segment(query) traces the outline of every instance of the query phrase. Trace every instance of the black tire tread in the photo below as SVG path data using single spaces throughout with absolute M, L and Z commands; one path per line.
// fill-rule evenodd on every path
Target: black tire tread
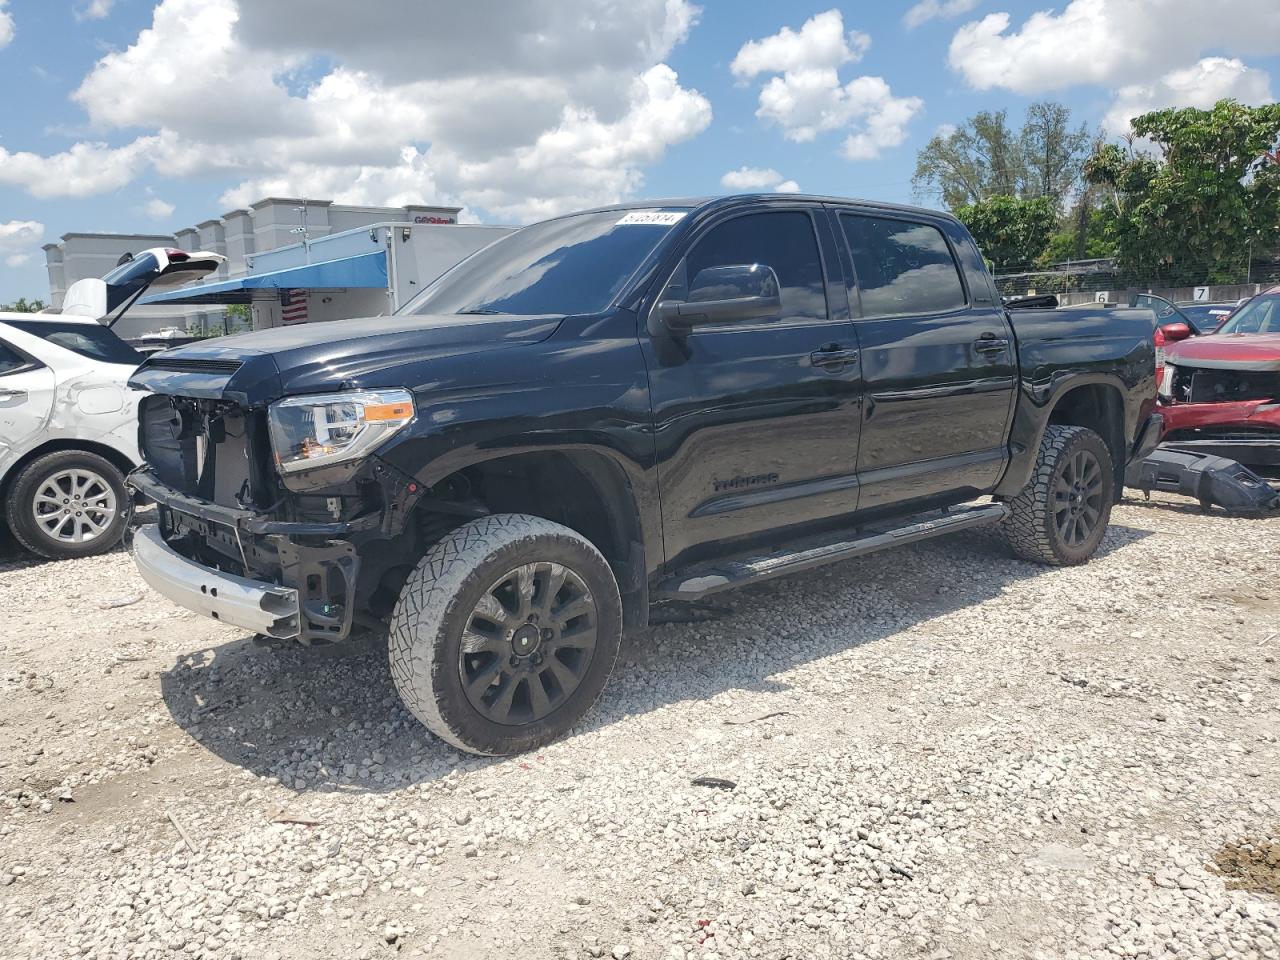
M 442 689 L 436 678 L 440 670 L 457 668 L 455 664 L 442 662 L 436 654 L 441 633 L 450 617 L 463 582 L 483 559 L 500 549 L 529 539 L 563 538 L 590 552 L 608 569 L 607 562 L 591 542 L 565 526 L 534 516 L 518 514 L 496 514 L 466 522 L 434 544 L 424 555 L 406 581 L 392 615 L 388 646 L 391 672 L 395 686 L 409 710 L 438 738 L 463 751 L 484 755 L 498 755 L 507 751 L 491 751 L 465 741 L 448 721 L 441 706 Z
M 116 466 L 98 454 L 86 450 L 64 449 L 44 454 L 22 467 L 7 487 L 5 517 L 9 530 L 21 546 L 33 554 L 51 560 L 72 559 L 104 553 L 114 548 L 122 538 L 132 514 L 130 497 L 124 483 L 124 476 Z M 26 499 L 19 494 L 28 479 L 74 459 L 86 459 L 92 461 L 93 467 L 109 479 L 114 479 L 118 488 L 118 506 L 121 518 L 119 536 L 94 544 L 94 549 L 87 551 L 71 551 L 53 548 L 29 531 L 25 515 Z
M 1011 512 L 1000 524 L 1000 530 L 1013 553 L 1021 559 L 1052 566 L 1076 565 L 1087 561 L 1088 557 L 1076 559 L 1063 556 L 1055 547 L 1046 521 L 1050 510 L 1049 504 L 1053 474 L 1059 461 L 1068 449 L 1083 438 L 1096 439 L 1101 455 L 1101 465 L 1105 475 L 1112 475 L 1113 465 L 1105 443 L 1097 433 L 1085 427 L 1052 424 L 1047 427 L 1041 442 L 1032 476 L 1020 494 L 1006 502 Z

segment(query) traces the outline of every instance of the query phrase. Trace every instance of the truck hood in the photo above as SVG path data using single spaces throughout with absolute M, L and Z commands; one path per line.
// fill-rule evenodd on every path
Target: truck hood
M 1167 361 L 1180 366 L 1257 371 L 1280 370 L 1280 334 L 1263 333 L 1259 334 L 1214 334 L 1191 338 L 1166 348 Z
M 162 394 L 231 400 L 247 407 L 262 406 L 284 396 L 347 389 L 398 387 L 420 390 L 431 384 L 430 361 L 509 348 L 541 341 L 553 334 L 563 318 L 558 316 L 455 315 L 437 316 L 406 315 L 303 324 L 213 339 L 158 353 L 147 359 L 130 380 L 133 387 Z

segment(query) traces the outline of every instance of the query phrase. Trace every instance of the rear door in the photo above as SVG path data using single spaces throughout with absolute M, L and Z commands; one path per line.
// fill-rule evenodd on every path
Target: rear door
M 679 289 L 707 268 L 749 264 L 770 266 L 778 276 L 782 309 L 776 316 L 697 326 L 679 337 L 662 331 L 643 334 L 655 426 L 667 561 L 678 565 L 775 541 L 778 529 L 853 513 L 858 499 L 856 472 L 861 384 L 855 331 L 849 320 L 838 249 L 826 212 L 817 207 L 782 203 L 728 213 L 700 226 L 688 241 L 682 265 L 659 299 L 682 299 Z
M 38 360 L 9 342 L 0 333 L 0 475 L 6 473 L 14 461 L 36 445 L 50 418 L 56 384 L 54 372 Z
M 1017 374 L 1013 333 L 1002 306 L 995 299 L 983 273 L 961 270 L 960 262 L 978 261 L 976 249 L 966 237 L 947 234 L 948 222 L 896 213 L 840 210 L 838 219 L 849 257 L 849 296 L 860 345 L 865 393 L 857 469 L 861 487 L 860 510 L 896 512 L 967 499 L 995 487 L 1007 459 L 1006 438 Z

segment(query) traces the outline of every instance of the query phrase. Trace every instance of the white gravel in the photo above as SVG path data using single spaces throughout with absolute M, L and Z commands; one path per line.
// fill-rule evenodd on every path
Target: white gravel
M 59 565 L 11 559 L 0 568 L 0 954 L 6 958 L 347 957 L 879 958 L 1280 957 L 1280 901 L 1271 893 L 1228 889 L 1212 864 L 1223 843 L 1277 836 L 1280 820 L 1280 522 L 1209 518 L 1167 500 L 1119 507 L 1102 556 L 1085 568 L 1049 571 L 1011 559 L 989 534 L 965 534 L 722 597 L 733 613 L 714 622 L 656 627 L 627 639 L 618 673 L 596 711 L 572 736 L 534 755 L 491 761 L 465 757 L 435 741 L 400 707 L 377 649 L 316 651 L 264 644 L 178 609 L 145 589 L 124 553 Z M 700 776 L 731 781 L 734 788 L 693 785 Z

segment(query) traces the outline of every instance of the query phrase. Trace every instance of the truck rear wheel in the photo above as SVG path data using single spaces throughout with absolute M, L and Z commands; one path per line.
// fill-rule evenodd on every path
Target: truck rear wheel
M 390 622 L 389 653 L 393 680 L 406 706 L 432 733 L 461 750 L 484 755 L 504 755 L 533 749 L 563 734 L 587 713 L 604 688 L 615 664 L 622 631 L 622 608 L 617 583 L 605 559 L 590 542 L 571 529 L 535 516 L 499 514 L 467 522 L 430 548 L 406 582 Z
M 15 537 L 28 550 L 48 559 L 70 559 L 104 553 L 119 544 L 132 512 L 130 500 L 121 471 L 113 464 L 97 454 L 78 450 L 62 450 L 39 457 L 21 469 L 8 490 L 5 516 Z
M 1115 493 L 1115 474 L 1110 453 L 1104 440 L 1094 431 L 1079 426 L 1051 425 L 1045 430 L 1032 477 L 1019 495 L 1008 502 L 1011 512 L 1001 523 L 1001 530 L 1014 553 L 1023 559 L 1055 566 L 1083 564 L 1095 553 L 1106 532 Z

